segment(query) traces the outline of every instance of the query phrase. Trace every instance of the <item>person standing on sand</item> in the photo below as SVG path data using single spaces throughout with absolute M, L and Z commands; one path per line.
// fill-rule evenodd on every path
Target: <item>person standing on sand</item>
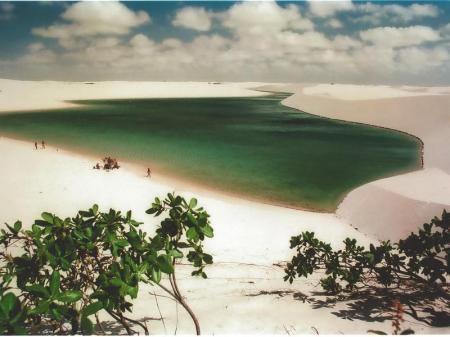
M 38 149 L 38 145 L 36 141 L 34 143 L 36 151 Z
M 151 172 L 150 168 L 147 168 L 147 177 L 151 178 Z
M 43 139 L 41 142 L 42 149 L 45 149 L 45 143 Z

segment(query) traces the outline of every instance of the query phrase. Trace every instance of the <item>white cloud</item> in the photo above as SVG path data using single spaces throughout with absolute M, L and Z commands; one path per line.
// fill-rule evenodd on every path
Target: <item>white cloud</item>
M 319 17 L 329 17 L 333 16 L 337 13 L 343 11 L 350 11 L 355 9 L 355 5 L 353 4 L 351 0 L 330 0 L 326 1 L 320 0 L 308 0 L 309 7 L 312 14 Z
M 44 49 L 45 47 L 43 43 L 37 42 L 35 43 L 31 43 L 33 44 L 28 45 L 27 49 L 31 52 L 37 52 Z
M 182 27 L 199 31 L 206 31 L 210 30 L 212 22 L 212 18 L 213 14 L 207 11 L 202 7 L 192 7 L 188 6 L 181 9 L 177 12 L 173 21 L 172 22 L 173 26 Z
M 450 23 L 449 23 L 444 26 L 440 28 L 440 31 L 443 36 L 447 38 L 450 38 Z
M 215 20 L 232 34 L 210 34 L 211 21 L 206 22 L 185 20 L 182 25 L 179 15 L 177 26 L 192 29 L 197 22 L 197 33 L 192 40 L 184 41 L 173 35 L 159 42 L 151 37 L 151 33 L 128 34 L 143 21 L 138 12 L 127 10 L 132 13 L 129 19 L 114 28 L 103 28 L 102 22 L 109 22 L 106 18 L 95 21 L 94 14 L 81 18 L 75 12 L 67 10 L 62 18 L 68 22 L 53 25 L 58 33 L 48 33 L 58 40 L 63 48 L 51 51 L 41 43 L 30 45 L 25 56 L 9 63 L 1 69 L 5 75 L 14 69 L 25 76 L 50 76 L 61 79 L 94 80 L 104 79 L 155 80 L 225 80 L 236 81 L 243 80 L 268 81 L 371 82 L 399 82 L 403 80 L 423 82 L 427 78 L 446 78 L 442 73 L 450 75 L 449 58 L 450 45 L 443 38 L 449 27 L 445 26 L 438 31 L 426 26 L 394 27 L 378 27 L 346 35 L 341 34 L 331 37 L 315 29 L 313 22 L 303 14 L 299 5 L 271 2 L 244 2 L 235 4 L 221 12 L 205 12 L 210 20 Z M 90 32 L 81 36 L 59 26 L 82 26 Z M 314 19 L 324 24 L 339 27 L 332 15 Z M 354 7 L 362 5 L 355 2 L 349 10 L 356 11 Z M 178 14 L 174 13 L 174 25 Z
M 155 43 L 146 36 L 142 34 L 137 34 L 131 38 L 130 43 L 129 41 L 130 44 L 134 49 L 139 50 L 142 52 L 147 52 L 153 50 Z
M 279 6 L 276 2 L 268 1 L 262 2 L 244 2 L 233 5 L 223 16 L 223 25 L 231 30 L 236 34 L 240 36 L 247 35 L 273 34 L 286 29 L 303 30 L 309 30 L 313 28 L 313 23 L 308 19 L 301 16 L 298 6 L 292 4 L 285 7 Z
M 113 1 L 112 2 L 102 1 L 88 1 L 74 3 L 62 14 L 62 19 L 69 23 L 58 23 L 47 27 L 35 28 L 31 31 L 36 35 L 43 37 L 58 39 L 63 46 L 67 47 L 72 43 L 74 38 L 102 35 L 123 35 L 129 33 L 130 30 L 145 23 L 150 21 L 149 15 L 143 11 L 134 12 L 121 3 Z
M 362 43 L 359 41 L 350 37 L 343 35 L 338 35 L 334 38 L 333 43 L 333 48 L 337 50 L 348 50 L 354 48 L 358 48 L 362 46 Z
M 313 16 L 324 18 L 331 18 L 340 12 L 352 12 L 354 17 L 353 20 L 369 23 L 376 25 L 389 21 L 405 23 L 425 18 L 437 17 L 440 14 L 437 6 L 429 4 L 413 4 L 409 5 L 389 4 L 363 3 L 353 2 L 350 0 L 308 0 L 309 8 Z M 327 23 L 333 27 L 335 23 Z
M 360 4 L 356 6 L 357 11 L 362 15 L 356 18 L 357 21 L 367 22 L 376 25 L 388 20 L 395 22 L 402 22 L 404 23 L 428 17 L 436 17 L 439 15 L 439 11 L 436 6 L 428 4 L 414 4 L 407 6 L 395 4 L 379 4 L 368 3 L 364 4 Z
M 393 47 L 397 47 L 419 45 L 426 42 L 431 42 L 438 41 L 440 37 L 439 33 L 431 28 L 426 26 L 413 26 L 409 27 L 403 27 L 399 28 L 395 27 L 379 27 L 360 32 L 360 39 L 378 46 Z
M 337 19 L 334 18 L 329 20 L 325 23 L 329 26 L 335 29 L 338 29 L 343 27 L 343 25 L 341 21 Z
M 402 67 L 406 69 L 411 73 L 419 73 L 427 69 L 440 66 L 440 65 L 449 60 L 449 52 L 445 49 L 440 47 L 432 48 L 426 48 L 414 46 L 415 47 L 410 47 L 401 49 L 398 53 L 398 62 Z
M 4 3 L 0 3 L 0 10 L 3 12 L 11 12 L 13 11 L 15 7 L 14 4 L 6 2 L 2 2 Z
M 8 20 L 12 18 L 15 7 L 15 5 L 11 3 L 7 2 L 4 2 L 0 3 L 0 21 L 4 20 Z
M 38 43 L 33 43 L 27 46 L 28 53 L 19 59 L 19 62 L 25 64 L 50 64 L 57 59 L 57 55 L 53 51 L 46 48 L 44 44 L 37 42 Z

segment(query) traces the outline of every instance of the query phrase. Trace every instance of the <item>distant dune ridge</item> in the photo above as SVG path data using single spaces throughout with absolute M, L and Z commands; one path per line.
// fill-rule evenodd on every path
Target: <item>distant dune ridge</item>
M 237 83 L 225 83 L 218 85 L 211 82 L 135 82 L 118 81 L 98 82 L 68 82 L 46 81 L 21 81 L 0 79 L 0 112 L 12 111 L 61 108 L 75 106 L 67 101 L 75 100 L 102 99 L 137 98 L 161 98 L 184 97 L 228 97 L 251 96 L 262 96 L 267 94 L 249 89 L 262 84 L 257 82 Z
M 145 230 L 151 232 L 156 221 L 144 213 L 153 198 L 174 191 L 187 197 L 196 196 L 210 214 L 216 237 L 205 245 L 216 262 L 206 270 L 209 276 L 207 280 L 192 279 L 184 266 L 180 266 L 180 285 L 198 316 L 204 333 L 296 333 L 314 333 L 313 326 L 321 333 L 366 333 L 368 329 L 391 331 L 391 321 L 384 322 L 343 319 L 334 313 L 346 308 L 344 304 L 313 309 L 312 304 L 299 300 L 292 295 L 309 294 L 317 289 L 318 275 L 306 280 L 296 280 L 291 287 L 282 281 L 283 269 L 278 262 L 288 260 L 291 255 L 288 244 L 290 236 L 305 230 L 315 231 L 320 239 L 331 242 L 334 247 L 339 247 L 345 237 L 354 237 L 364 246 L 381 238 L 397 239 L 441 212 L 443 207 L 450 209 L 450 88 L 389 87 L 385 86 L 299 85 L 252 83 L 236 83 L 210 84 L 206 83 L 98 82 L 94 84 L 0 80 L 0 112 L 36 109 L 46 109 L 70 106 L 65 100 L 105 98 L 252 96 L 266 94 L 251 88 L 295 93 L 282 103 L 289 106 L 323 116 L 392 128 L 420 137 L 424 143 L 424 169 L 414 172 L 369 183 L 349 193 L 335 214 L 307 212 L 262 204 L 214 193 L 195 186 L 190 186 L 154 173 L 149 180 L 137 166 L 121 162 L 121 169 L 110 172 L 93 170 L 92 165 L 99 159 L 79 155 L 50 146 L 43 150 L 35 150 L 33 144 L 0 136 L 0 223 L 22 219 L 27 227 L 44 209 L 64 217 L 97 203 L 105 210 L 111 207 L 125 211 L 132 208 L 136 220 L 145 221 Z M 159 321 L 151 321 L 151 333 L 173 333 L 177 320 L 172 302 L 161 298 L 160 303 L 167 329 Z M 149 289 L 142 289 L 135 303 L 136 317 L 160 317 Z M 418 333 L 449 333 L 447 328 L 432 328 L 411 320 L 407 325 Z M 178 321 L 178 334 L 194 333 L 192 324 L 184 312 L 180 311 Z M 280 290 L 287 292 L 278 296 Z

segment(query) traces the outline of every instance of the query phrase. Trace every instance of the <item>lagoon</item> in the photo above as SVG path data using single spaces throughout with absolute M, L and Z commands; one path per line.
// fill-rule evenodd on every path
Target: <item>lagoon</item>
M 5 114 L 0 116 L 0 133 L 11 135 L 30 140 L 45 139 L 47 143 L 91 153 L 99 156 L 110 155 L 125 160 L 156 168 L 158 173 L 172 175 L 206 187 L 274 204 L 323 211 L 333 211 L 348 191 L 363 184 L 380 178 L 418 169 L 421 164 L 421 144 L 416 138 L 396 131 L 322 118 L 284 106 L 280 102 L 289 95 L 283 94 L 275 94 L 261 97 L 149 99 L 76 101 L 80 105 L 75 108 Z

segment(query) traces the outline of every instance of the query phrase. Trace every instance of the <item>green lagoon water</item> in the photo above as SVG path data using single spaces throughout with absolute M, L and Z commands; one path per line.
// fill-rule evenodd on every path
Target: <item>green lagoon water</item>
M 90 152 L 99 156 L 109 155 L 147 165 L 153 164 L 163 173 L 174 175 L 209 187 L 276 204 L 319 210 L 333 210 L 347 192 L 363 184 L 376 179 L 420 168 L 420 145 L 417 139 L 398 132 L 363 125 L 341 122 L 315 116 L 286 107 L 279 102 L 288 95 L 276 94 L 270 96 L 253 98 L 201 98 L 110 100 L 82 101 L 77 108 L 0 115 L 0 132 L 31 140 L 45 139 L 47 143 Z

